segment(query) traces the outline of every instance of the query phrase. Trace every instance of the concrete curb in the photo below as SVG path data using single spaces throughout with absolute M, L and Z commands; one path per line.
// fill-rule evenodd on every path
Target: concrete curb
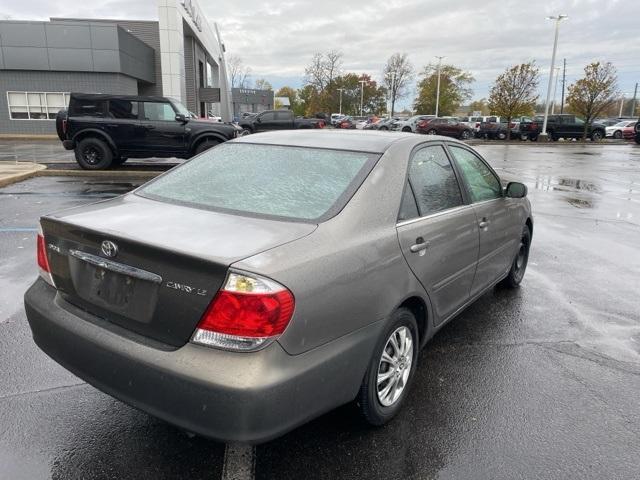
M 95 171 L 87 170 L 68 170 L 46 169 L 37 172 L 35 176 L 45 176 L 50 177 L 54 176 L 69 177 L 88 177 L 131 178 L 153 178 L 165 172 L 163 171 L 133 171 L 111 170 L 99 170 Z
M 4 187 L 30 178 L 38 175 L 39 172 L 46 170 L 46 166 L 30 162 L 28 163 L 15 163 L 10 164 L 10 167 L 18 166 L 25 168 L 19 169 L 24 171 L 17 171 L 13 173 L 3 173 L 1 166 L 0 167 L 0 187 Z M 8 169 L 12 171 L 12 168 Z
M 58 136 L 55 134 L 0 134 L 0 140 L 58 140 Z

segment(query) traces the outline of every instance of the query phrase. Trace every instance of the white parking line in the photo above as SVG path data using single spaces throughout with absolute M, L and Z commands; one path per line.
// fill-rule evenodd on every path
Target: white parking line
M 253 480 L 255 472 L 255 448 L 251 445 L 236 443 L 226 444 L 223 467 L 222 480 Z

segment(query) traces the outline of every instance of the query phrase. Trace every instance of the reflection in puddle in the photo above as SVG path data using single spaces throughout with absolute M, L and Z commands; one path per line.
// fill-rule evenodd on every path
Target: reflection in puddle
M 578 190 L 592 192 L 600 192 L 600 187 L 595 183 L 579 179 L 566 178 L 542 177 L 539 176 L 536 178 L 535 189 L 545 191 L 559 190 L 562 191 Z
M 571 205 L 578 208 L 592 208 L 594 207 L 594 203 L 590 200 L 577 198 L 573 197 L 564 197 L 567 202 Z

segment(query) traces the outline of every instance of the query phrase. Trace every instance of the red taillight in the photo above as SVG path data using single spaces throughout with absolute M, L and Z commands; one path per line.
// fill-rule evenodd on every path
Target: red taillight
M 255 294 L 220 291 L 208 308 L 198 327 L 202 329 L 230 335 L 246 337 L 270 337 L 281 334 L 287 326 L 293 311 L 294 301 L 293 297 L 289 291 L 286 290 L 271 294 L 261 293 Z
M 533 122 L 530 124 L 530 128 L 531 130 L 536 129 L 538 128 L 537 123 Z
M 46 248 L 44 238 L 42 234 L 37 234 L 37 261 L 39 268 L 48 273 L 50 273 L 50 269 L 46 252 Z
M 205 312 L 192 338 L 193 342 L 211 346 L 237 350 L 254 350 L 263 346 L 284 332 L 292 317 L 295 304 L 293 294 L 285 287 L 272 280 L 255 275 L 231 272 L 224 286 L 217 294 Z

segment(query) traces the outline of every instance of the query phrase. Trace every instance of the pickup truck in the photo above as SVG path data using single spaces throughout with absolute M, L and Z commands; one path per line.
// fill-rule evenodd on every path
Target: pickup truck
M 191 113 L 179 102 L 171 98 L 144 96 L 131 96 L 99 94 L 71 93 L 68 109 L 60 110 L 56 117 L 56 131 L 65 149 L 74 150 L 76 161 L 85 170 L 101 170 L 120 165 L 130 158 L 142 158 L 173 157 L 187 159 L 219 144 L 238 136 L 238 128 L 233 125 L 193 118 Z
M 530 122 L 530 119 L 526 117 L 514 117 L 507 127 L 506 120 L 500 120 L 500 117 L 489 117 L 499 121 L 487 121 L 481 123 L 479 131 L 477 135 L 479 138 L 494 139 L 502 140 L 508 138 L 508 133 L 510 130 L 510 139 L 522 139 L 519 127 L 520 123 L 525 122 Z
M 561 114 L 557 115 L 548 115 L 547 132 L 550 140 L 556 141 L 560 138 L 574 138 L 578 139 L 582 138 L 585 122 L 580 118 L 570 114 Z M 533 141 L 537 141 L 538 137 L 542 130 L 544 118 L 541 114 L 535 117 L 530 121 L 520 123 L 520 131 L 521 135 Z M 588 126 L 587 135 L 593 141 L 598 141 L 605 137 L 605 126 L 598 123 L 593 123 Z
M 325 120 L 316 118 L 312 119 L 296 118 L 291 110 L 267 110 L 253 117 L 242 118 L 239 123 L 242 130 L 241 135 L 266 131 L 279 130 L 325 128 Z

